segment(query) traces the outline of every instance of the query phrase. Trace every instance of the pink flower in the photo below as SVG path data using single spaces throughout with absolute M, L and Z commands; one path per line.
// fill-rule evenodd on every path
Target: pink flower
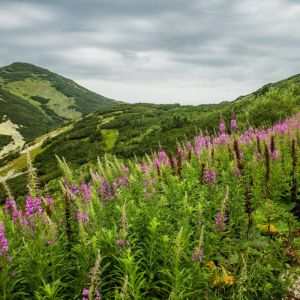
M 224 134 L 226 131 L 226 127 L 224 122 L 223 120 L 220 124 L 219 129 L 220 134 Z
M 271 156 L 273 160 L 277 160 L 279 157 L 279 152 L 280 151 L 276 150 L 272 152 L 271 155 Z
M 234 133 L 237 129 L 237 123 L 236 119 L 232 119 L 231 122 L 231 129 Z
M 81 214 L 81 212 L 77 212 L 76 214 L 76 218 L 78 222 L 85 223 L 87 223 L 89 221 L 89 217 L 87 213 L 86 212 L 82 212 Z
M 126 174 L 130 173 L 129 172 L 129 168 L 128 167 L 124 167 L 122 171 Z
M 216 175 L 214 170 L 212 169 L 210 170 L 205 171 L 204 175 L 206 183 L 208 184 L 212 184 L 216 182 Z
M 4 252 L 8 251 L 8 244 L 5 234 L 4 226 L 3 223 L 0 223 L 0 257 Z
M 81 191 L 83 195 L 86 200 L 90 200 L 92 195 L 90 188 L 88 184 L 82 183 L 80 186 Z

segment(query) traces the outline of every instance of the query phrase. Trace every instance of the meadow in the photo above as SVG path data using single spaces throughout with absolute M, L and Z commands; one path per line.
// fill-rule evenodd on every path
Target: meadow
M 267 129 L 248 129 L 240 133 L 238 120 L 222 119 L 218 133 L 211 135 L 199 132 L 193 139 L 179 140 L 172 151 L 161 149 L 150 156 L 138 157 L 128 160 L 121 160 L 112 155 L 107 155 L 85 168 L 72 169 L 62 157 L 56 157 L 63 175 L 52 189 L 40 188 L 36 172 L 28 155 L 28 179 L 27 196 L 16 202 L 7 183 L 2 182 L 8 196 L 0 212 L 0 299 L 226 299 L 281 299 L 292 295 L 291 287 L 300 262 L 300 224 L 299 179 L 300 113 Z

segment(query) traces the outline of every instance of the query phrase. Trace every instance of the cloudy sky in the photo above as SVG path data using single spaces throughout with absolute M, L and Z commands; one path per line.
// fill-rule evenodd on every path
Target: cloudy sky
M 232 100 L 238 96 L 249 93 L 266 83 L 276 81 L 300 72 L 300 0 L 137 0 L 0 0 L 0 66 L 6 65 L 16 61 L 28 62 L 45 67 L 60 74 L 73 79 L 85 87 L 111 98 L 133 102 L 142 102 L 196 104 L 218 102 L 225 100 Z

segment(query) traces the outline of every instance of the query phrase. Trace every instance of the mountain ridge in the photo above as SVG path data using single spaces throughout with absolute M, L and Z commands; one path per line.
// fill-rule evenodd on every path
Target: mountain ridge
M 79 118 L 84 114 L 90 113 L 101 108 L 114 106 L 119 102 L 105 97 L 89 90 L 81 86 L 74 81 L 59 75 L 46 69 L 29 63 L 17 62 L 0 68 L 0 124 L 10 120 L 19 133 L 20 132 L 26 142 L 57 128 L 62 125 L 68 122 Z M 7 133 L 2 130 L 0 134 L 4 135 Z M 18 145 L 22 148 L 22 144 Z

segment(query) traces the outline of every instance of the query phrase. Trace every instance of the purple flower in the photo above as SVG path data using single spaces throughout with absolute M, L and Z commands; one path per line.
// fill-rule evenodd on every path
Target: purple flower
M 17 208 L 16 203 L 14 199 L 6 199 L 5 206 L 5 210 L 6 214 L 12 214 L 13 222 L 16 223 L 20 217 L 21 214 L 20 213 Z
M 102 194 L 104 200 L 109 200 L 107 199 L 115 198 L 115 196 L 113 194 L 112 190 L 112 186 L 109 182 L 104 179 L 102 179 L 102 186 L 100 191 Z
M 96 295 L 95 300 L 100 300 L 101 299 L 101 295 L 99 291 L 97 289 L 95 292 L 95 297 Z
M 88 184 L 82 183 L 80 186 L 80 188 L 84 197 L 86 200 L 90 200 L 92 195 L 91 193 L 90 186 L 89 188 Z
M 226 127 L 224 122 L 223 120 L 220 124 L 219 129 L 220 134 L 224 134 L 226 131 Z
M 72 197 L 74 198 L 79 192 L 78 186 L 75 184 L 71 184 L 73 185 L 67 186 L 67 187 L 70 192 Z
M 218 212 L 215 216 L 215 224 L 216 228 L 222 231 L 224 231 L 226 229 L 226 225 L 227 217 L 224 213 L 224 215 L 222 215 L 219 213 Z
M 288 131 L 288 125 L 285 123 L 278 123 L 280 124 L 276 124 L 274 127 L 274 131 L 278 133 L 284 133 Z
M 197 254 L 198 261 L 202 261 L 203 257 L 203 253 L 201 249 L 200 249 Z
M 0 256 L 9 249 L 7 240 L 5 234 L 4 227 L 3 223 L 0 223 Z
M 161 164 L 161 163 L 156 157 L 153 161 L 153 166 L 157 168 L 159 168 Z
M 167 157 L 167 155 L 165 151 L 160 151 L 159 154 L 159 159 L 162 161 L 166 159 Z
M 148 171 L 149 167 L 148 165 L 144 163 L 144 164 L 141 165 L 141 169 L 143 173 L 146 173 Z
M 206 184 L 212 184 L 216 182 L 216 175 L 214 170 L 213 169 L 205 171 L 204 175 Z
M 82 296 L 88 296 L 90 294 L 90 290 L 88 289 L 83 289 L 82 294 Z
M 279 152 L 280 151 L 276 150 L 272 152 L 271 155 L 271 156 L 273 160 L 277 160 L 279 157 Z
M 122 171 L 126 174 L 130 173 L 129 172 L 129 168 L 128 167 L 124 167 Z
M 47 205 L 53 205 L 53 200 L 50 196 L 46 196 L 45 198 L 45 202 L 46 200 Z
M 197 256 L 197 259 L 200 263 L 203 259 L 203 252 L 200 248 L 199 250 L 192 253 L 192 262 L 195 262 Z
M 87 223 L 89 221 L 89 217 L 87 213 L 86 212 L 82 212 L 81 214 L 81 212 L 77 212 L 76 214 L 76 218 L 78 222 L 85 223 Z
M 179 156 L 183 156 L 184 155 L 184 151 L 180 146 L 178 149 L 178 154 Z
M 231 129 L 234 133 L 237 129 L 237 123 L 236 119 L 232 119 L 231 122 Z
M 215 142 L 218 144 L 227 144 L 228 140 L 228 135 L 225 133 L 221 133 L 223 134 L 220 134 L 218 138 L 215 139 Z
M 26 199 L 25 210 L 25 217 L 26 217 L 32 220 L 35 216 L 37 216 L 41 219 L 44 220 L 43 212 L 42 207 L 42 198 L 39 197 L 34 199 L 29 196 L 28 195 Z
M 122 251 L 124 246 L 125 245 L 129 245 L 129 241 L 127 240 L 118 239 L 117 242 L 117 243 L 119 246 L 119 250 Z
M 186 147 L 188 150 L 192 150 L 193 148 L 192 143 L 189 141 L 187 141 L 185 145 L 186 145 Z

